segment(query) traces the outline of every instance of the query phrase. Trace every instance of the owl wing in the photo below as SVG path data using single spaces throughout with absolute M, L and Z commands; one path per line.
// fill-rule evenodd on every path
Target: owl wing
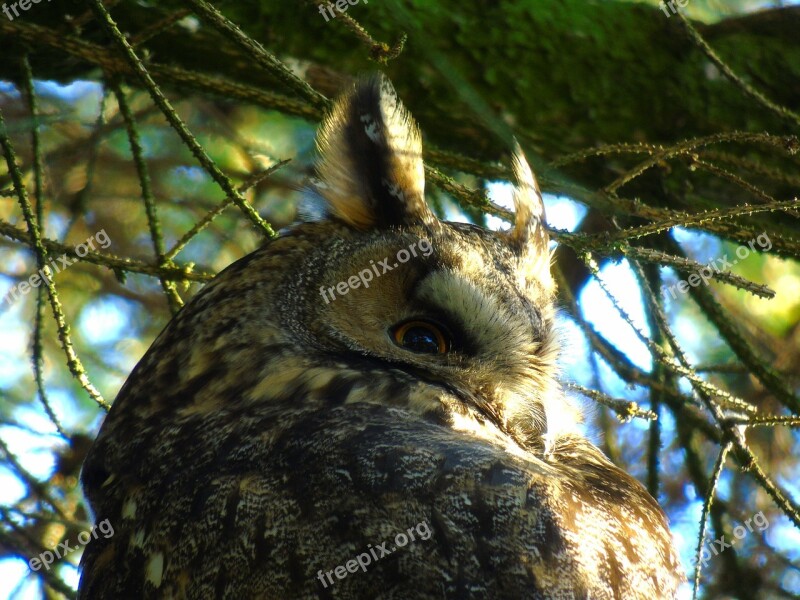
M 112 478 L 97 509 L 97 520 L 110 519 L 116 535 L 93 540 L 84 553 L 80 598 L 383 598 L 413 599 L 456 598 L 527 599 L 574 598 L 671 598 L 681 580 L 663 514 L 637 482 L 609 463 L 592 445 L 563 452 L 564 462 L 555 465 L 532 457 L 519 456 L 396 407 L 353 403 L 322 411 L 276 406 L 232 410 L 220 409 L 212 415 L 191 415 L 174 427 L 142 433 L 131 455 L 139 458 Z M 160 459 L 164 456 L 174 457 L 167 466 Z

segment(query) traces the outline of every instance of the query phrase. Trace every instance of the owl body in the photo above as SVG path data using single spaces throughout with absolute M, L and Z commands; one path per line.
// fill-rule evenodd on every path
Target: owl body
M 84 465 L 82 484 L 98 520 L 110 519 L 116 535 L 91 541 L 84 554 L 79 598 L 333 598 L 430 599 L 673 598 L 683 576 L 662 510 L 640 485 L 577 433 L 577 411 L 560 392 L 555 380 L 554 290 L 539 190 L 520 152 L 515 157 L 517 220 L 510 232 L 492 232 L 470 225 L 438 221 L 425 204 L 419 133 L 386 80 L 372 77 L 339 100 L 320 131 L 320 181 L 312 191 L 327 207 L 325 218 L 299 224 L 223 271 L 172 320 L 131 374 L 113 406 Z

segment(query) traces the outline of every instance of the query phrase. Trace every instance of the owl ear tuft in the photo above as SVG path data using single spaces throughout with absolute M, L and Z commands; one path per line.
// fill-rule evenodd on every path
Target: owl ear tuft
M 416 123 L 398 98 L 390 82 L 383 75 L 376 75 L 359 81 L 352 89 L 337 100 L 331 112 L 322 124 L 317 137 L 317 145 L 321 158 L 317 166 L 317 174 L 320 180 L 316 190 L 326 200 L 328 216 L 341 220 L 357 229 L 383 228 L 395 225 L 429 224 L 436 218 L 425 203 L 421 136 Z
M 515 211 L 515 225 L 508 233 L 510 244 L 521 256 L 527 268 L 527 277 L 547 281 L 551 280 L 550 269 L 549 237 L 545 225 L 545 211 L 542 196 L 536 179 L 519 145 L 515 140 L 512 165 L 515 182 L 513 196 Z

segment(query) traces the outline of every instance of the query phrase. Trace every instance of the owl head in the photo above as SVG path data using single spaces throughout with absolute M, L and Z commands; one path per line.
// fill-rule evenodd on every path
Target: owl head
M 473 225 L 438 220 L 425 201 L 425 178 L 420 130 L 386 78 L 375 76 L 362 80 L 340 97 L 319 130 L 317 178 L 311 193 L 321 208 L 316 218 L 289 231 L 288 236 L 300 236 L 315 247 L 295 276 L 283 315 L 306 344 L 356 369 L 375 368 L 375 381 L 392 380 L 389 389 L 378 390 L 364 383 L 348 390 L 347 402 L 399 396 L 398 401 L 459 426 L 503 434 L 529 447 L 574 430 L 578 413 L 557 391 L 554 383 L 557 342 L 554 326 L 554 291 L 542 198 L 536 180 L 518 145 L 513 154 L 515 225 L 507 231 L 490 231 Z
M 554 376 L 558 342 L 555 330 L 554 289 L 541 193 L 520 148 L 513 153 L 515 225 L 507 231 L 492 231 L 470 224 L 441 221 L 425 202 L 425 175 L 419 129 L 385 77 L 375 76 L 362 80 L 340 97 L 319 129 L 317 178 L 308 195 L 315 213 L 223 271 L 175 317 L 129 380 L 123 397 L 136 395 L 139 382 L 161 382 L 175 392 L 155 408 L 161 415 L 181 409 L 186 398 L 208 411 L 224 397 L 248 407 L 280 402 L 285 407 L 371 402 L 410 409 L 446 424 L 508 443 L 511 449 L 545 450 L 561 436 L 576 432 L 580 414 L 558 390 Z M 112 421 L 132 410 L 115 404 Z M 163 355 L 172 355 L 178 363 L 163 360 Z

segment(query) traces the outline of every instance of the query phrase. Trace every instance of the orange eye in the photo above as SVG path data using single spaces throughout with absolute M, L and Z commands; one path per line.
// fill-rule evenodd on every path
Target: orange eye
M 433 354 L 443 354 L 449 351 L 450 345 L 449 335 L 438 325 L 429 321 L 411 320 L 396 326 L 391 333 L 396 344 L 413 352 Z

